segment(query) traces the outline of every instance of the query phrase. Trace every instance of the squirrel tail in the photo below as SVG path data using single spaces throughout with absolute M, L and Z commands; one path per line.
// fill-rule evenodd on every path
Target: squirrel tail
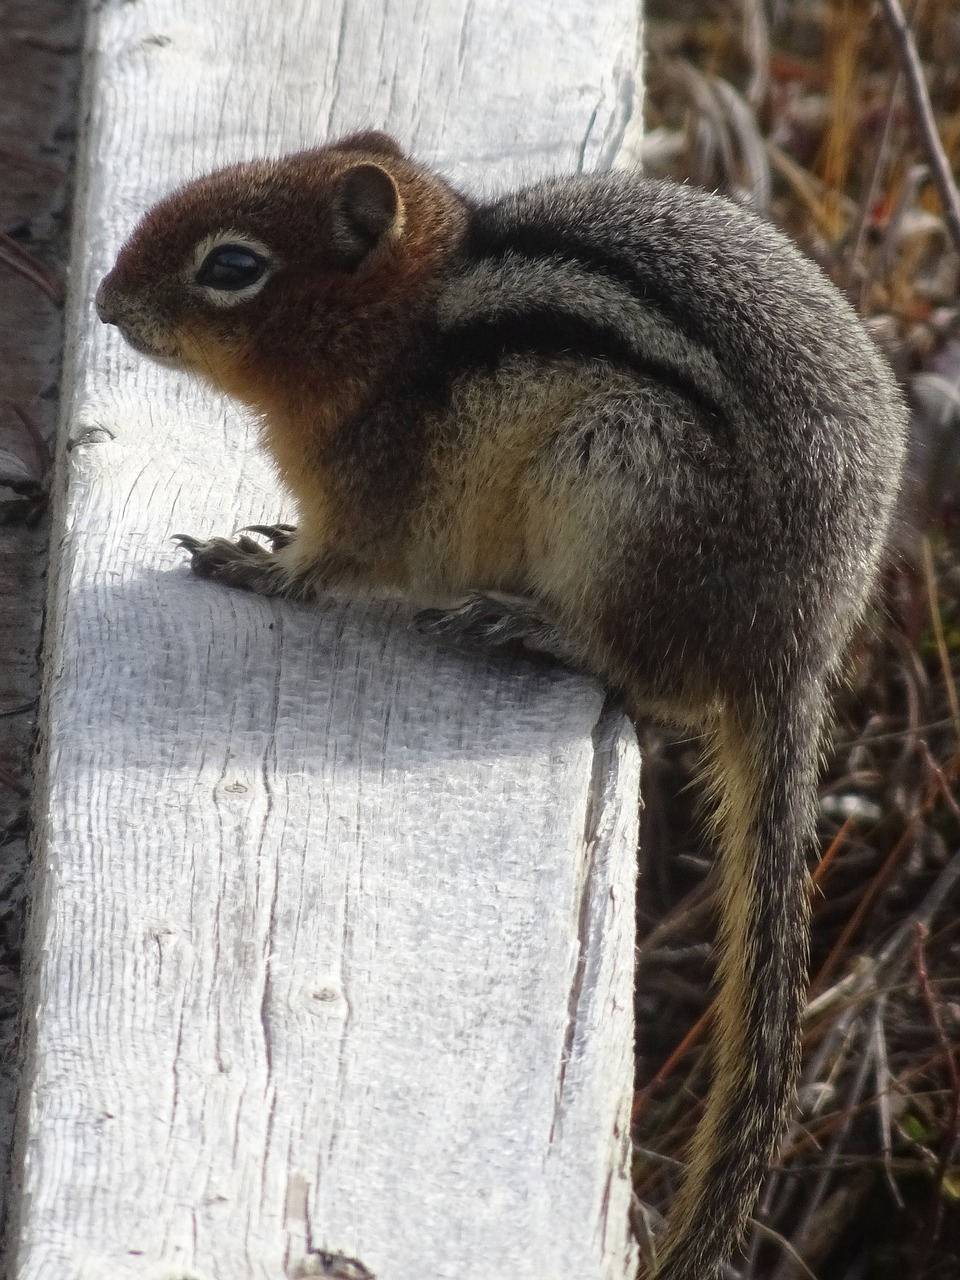
M 720 859 L 721 922 L 718 970 L 719 996 L 713 1032 L 713 1083 L 691 1148 L 687 1173 L 674 1203 L 654 1274 L 655 1280 L 712 1280 L 740 1241 L 769 1162 L 776 1151 L 798 1076 L 800 1023 L 808 958 L 809 904 L 805 853 L 812 833 L 824 705 L 823 686 L 813 681 L 793 693 L 781 691 L 760 706 L 724 709 L 707 739 Z

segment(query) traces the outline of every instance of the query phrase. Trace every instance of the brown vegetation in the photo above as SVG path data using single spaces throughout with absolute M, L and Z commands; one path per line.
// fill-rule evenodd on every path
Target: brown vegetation
M 960 165 L 960 10 L 954 0 L 921 0 L 908 15 L 933 110 L 926 120 L 905 72 L 907 48 L 893 37 L 894 0 L 726 0 L 681 4 L 650 3 L 646 162 L 648 169 L 725 191 L 773 218 L 812 255 L 858 308 L 907 387 L 914 412 L 910 468 L 881 598 L 850 659 L 847 687 L 840 692 L 833 756 L 822 785 L 822 858 L 815 869 L 813 962 L 799 1112 L 763 1195 L 738 1274 L 745 1278 L 844 1280 L 932 1280 L 960 1271 L 960 695 L 960 223 L 948 171 Z M 641 1201 L 665 1209 L 707 1084 L 711 915 L 709 860 L 681 788 L 697 744 L 650 745 L 646 757 L 646 862 L 642 868 L 635 1184 Z

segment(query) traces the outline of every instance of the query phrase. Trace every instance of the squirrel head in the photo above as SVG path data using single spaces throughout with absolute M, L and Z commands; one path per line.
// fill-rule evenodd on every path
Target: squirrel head
M 101 321 L 116 325 L 133 348 L 162 362 L 190 370 L 253 405 L 267 409 L 273 394 L 294 383 L 316 382 L 311 373 L 350 377 L 359 362 L 370 361 L 420 302 L 432 294 L 432 283 L 460 241 L 465 221 L 464 203 L 443 181 L 408 159 L 391 137 L 366 131 L 325 147 L 267 160 L 232 165 L 186 184 L 145 214 L 97 291 L 96 304 Z

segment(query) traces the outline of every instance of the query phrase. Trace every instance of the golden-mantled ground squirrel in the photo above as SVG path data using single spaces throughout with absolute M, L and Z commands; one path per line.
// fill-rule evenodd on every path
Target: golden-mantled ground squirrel
M 619 690 L 630 708 L 703 733 L 721 854 L 722 938 L 714 1081 L 658 1260 L 657 1280 L 711 1278 L 736 1245 L 779 1136 L 795 1081 L 808 940 L 807 866 L 827 688 L 873 584 L 900 472 L 906 412 L 889 370 L 844 300 L 816 268 L 771 227 L 718 196 L 621 172 L 546 181 L 487 204 L 472 203 L 379 133 L 360 133 L 326 148 L 225 168 L 179 189 L 142 218 L 98 292 L 98 313 L 140 351 L 190 370 L 254 409 L 282 478 L 298 500 L 299 525 L 257 528 L 265 540 L 180 537 L 201 577 L 263 593 L 305 598 L 332 586 L 397 590 L 426 605 L 422 627 L 477 642 L 525 641 L 553 651 Z

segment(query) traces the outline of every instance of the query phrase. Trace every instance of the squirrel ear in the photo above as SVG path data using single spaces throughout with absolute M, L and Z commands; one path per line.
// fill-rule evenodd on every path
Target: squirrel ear
M 345 151 L 357 151 L 400 159 L 406 158 L 402 149 L 395 139 L 384 132 L 376 130 L 363 130 L 351 134 L 330 145 L 330 150 Z
M 355 270 L 370 254 L 394 223 L 400 207 L 400 197 L 394 180 L 386 170 L 372 162 L 351 167 L 341 178 L 334 199 L 331 240 L 333 256 L 337 266 L 345 270 Z

